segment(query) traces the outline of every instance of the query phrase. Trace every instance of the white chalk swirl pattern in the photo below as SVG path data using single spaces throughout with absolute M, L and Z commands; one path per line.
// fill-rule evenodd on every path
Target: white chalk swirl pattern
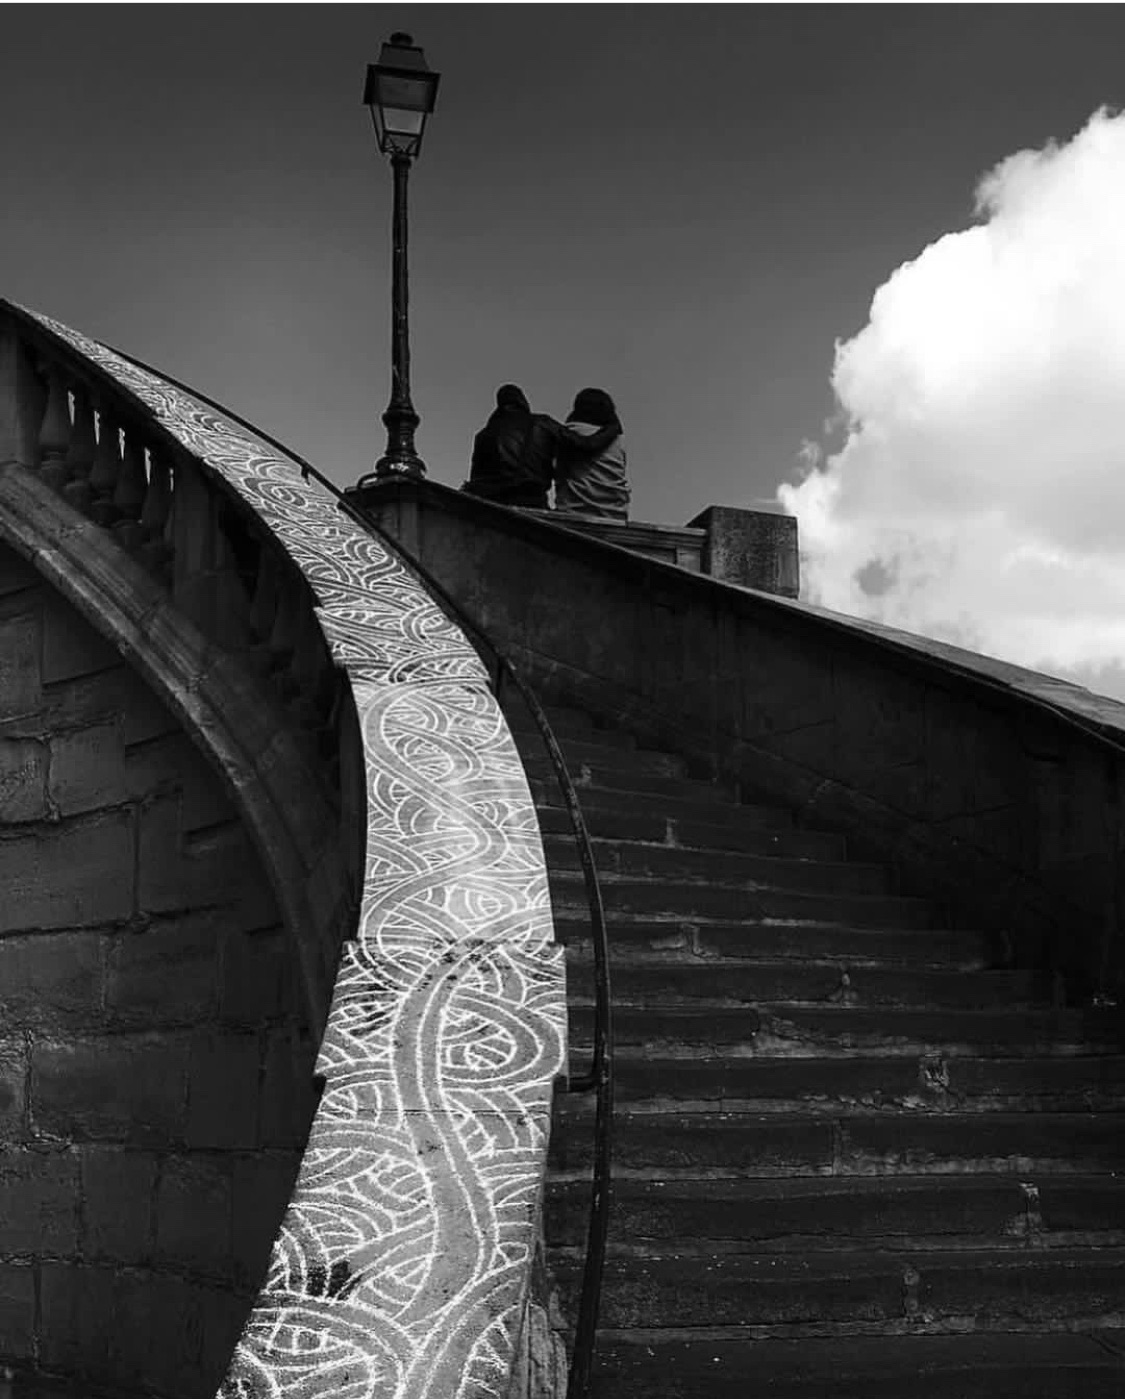
M 132 394 L 167 432 L 251 506 L 305 574 L 317 600 L 317 614 L 335 660 L 349 675 L 362 731 L 368 794 L 366 864 L 358 938 L 344 947 L 318 1066 L 326 1084 L 288 1210 L 273 1247 L 269 1272 L 220 1391 L 222 1399 L 501 1399 L 507 1389 L 537 1225 L 554 1079 L 564 1062 L 565 1006 L 561 948 L 555 945 L 543 853 L 534 808 L 513 743 L 473 647 L 392 551 L 338 510 L 331 496 L 292 462 L 191 396 L 48 317 L 35 319 Z

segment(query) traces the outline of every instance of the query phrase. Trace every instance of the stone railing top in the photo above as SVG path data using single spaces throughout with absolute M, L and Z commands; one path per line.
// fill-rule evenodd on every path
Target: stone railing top
M 229 493 L 250 510 L 298 566 L 313 591 L 317 624 L 354 694 L 366 771 L 366 853 L 357 936 L 345 944 L 318 1065 L 325 1084 L 293 1199 L 274 1247 L 268 1277 L 232 1363 L 223 1394 L 293 1396 L 342 1391 L 399 1399 L 500 1396 L 506 1388 L 536 1233 L 553 1083 L 564 1062 L 565 1010 L 561 950 L 554 942 L 545 866 L 533 804 L 513 742 L 474 649 L 387 544 L 357 526 L 297 465 L 180 389 L 55 320 L 9 306 L 6 314 L 30 340 L 29 357 L 57 352 L 114 390 L 103 411 L 123 405 L 198 465 L 208 488 Z M 73 433 L 67 400 L 54 398 L 58 433 Z

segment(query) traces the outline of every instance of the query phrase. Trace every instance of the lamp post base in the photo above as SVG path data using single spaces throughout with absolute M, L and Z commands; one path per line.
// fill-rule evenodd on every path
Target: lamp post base
M 374 479 L 384 479 L 388 477 L 404 475 L 421 478 L 426 476 L 426 468 L 424 462 L 415 454 L 404 455 L 387 453 L 375 463 L 373 471 L 361 479 L 361 483 Z
M 419 420 L 407 398 L 406 402 L 393 402 L 383 415 L 383 421 L 387 429 L 387 444 L 385 452 L 376 462 L 372 471 L 363 477 L 358 484 L 362 485 L 377 480 L 399 476 L 426 477 L 426 466 L 415 450 L 413 439 Z

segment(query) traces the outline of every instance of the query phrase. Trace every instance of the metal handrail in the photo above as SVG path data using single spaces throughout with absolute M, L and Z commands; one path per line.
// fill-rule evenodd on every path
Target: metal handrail
M 611 1190 L 613 1088 L 613 1032 L 608 940 L 602 897 L 591 842 L 573 781 L 552 727 L 536 695 L 494 641 L 463 609 L 421 562 L 407 553 L 367 510 L 348 498 L 334 483 L 297 452 L 224 405 L 132 355 L 109 345 L 105 346 L 120 358 L 189 394 L 249 432 L 297 464 L 306 480 L 311 476 L 334 497 L 339 509 L 381 539 L 421 580 L 459 624 L 485 645 L 496 663 L 496 677 L 489 676 L 493 694 L 499 704 L 504 678 L 510 679 L 533 718 L 546 749 L 567 808 L 581 862 L 590 916 L 595 968 L 595 1016 L 591 1066 L 588 1074 L 567 1076 L 565 1092 L 596 1092 L 594 1154 L 587 1245 L 566 1399 L 583 1399 L 588 1394 L 599 1311 L 608 1230 Z

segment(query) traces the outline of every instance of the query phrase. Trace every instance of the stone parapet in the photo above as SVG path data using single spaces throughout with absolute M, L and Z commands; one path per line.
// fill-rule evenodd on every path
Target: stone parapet
M 1063 994 L 1078 1002 L 1125 993 L 1125 706 L 1065 682 L 932 641 L 664 565 L 427 482 L 395 483 L 364 493 L 364 505 L 411 550 L 545 695 L 627 726 L 644 740 L 683 754 L 698 770 L 727 775 L 753 793 L 787 802 L 813 824 L 844 831 L 857 855 L 897 862 L 915 889 L 944 901 L 972 925 L 996 928 L 1016 966 L 1051 970 Z
M 707 541 L 705 530 L 691 527 L 678 527 L 635 521 L 622 521 L 593 517 L 570 512 L 521 510 L 525 514 L 533 516 L 552 524 L 694 572 L 706 571 L 703 561 Z
M 726 582 L 793 599 L 799 596 L 798 524 L 795 517 L 726 506 L 709 506 L 685 526 L 672 526 L 632 520 L 622 521 L 568 512 L 519 509 L 518 513 L 617 547 Z

